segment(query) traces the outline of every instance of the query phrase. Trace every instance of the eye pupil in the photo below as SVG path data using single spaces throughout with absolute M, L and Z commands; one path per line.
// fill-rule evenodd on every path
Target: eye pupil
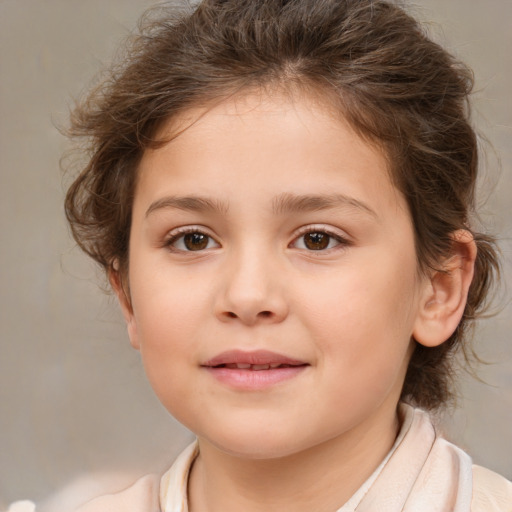
M 209 238 L 207 235 L 197 232 L 192 233 L 188 233 L 184 235 L 183 241 L 186 248 L 191 251 L 203 250 L 207 247 Z
M 304 243 L 307 248 L 311 250 L 322 250 L 328 247 L 330 239 L 330 237 L 328 234 L 319 232 L 311 232 L 304 235 Z

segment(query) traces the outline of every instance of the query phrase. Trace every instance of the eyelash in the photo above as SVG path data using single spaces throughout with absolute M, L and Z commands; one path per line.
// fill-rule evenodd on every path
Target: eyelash
M 306 235 L 311 234 L 318 234 L 327 235 L 329 240 L 327 245 L 330 245 L 333 240 L 337 242 L 335 246 L 318 249 L 298 248 L 311 253 L 324 253 L 342 249 L 351 245 L 351 241 L 345 237 L 323 226 L 313 225 L 303 227 L 288 246 L 291 247 L 300 240 L 303 240 Z
M 163 246 L 174 252 L 201 252 L 213 248 L 210 246 L 212 241 L 219 248 L 219 243 L 200 226 L 190 226 L 176 229 L 166 239 Z M 303 228 L 294 238 L 288 247 L 293 248 L 295 244 L 309 234 L 317 234 L 328 236 L 327 247 L 323 248 L 313 249 L 305 247 L 296 247 L 299 249 L 307 252 L 316 253 L 323 253 L 330 252 L 334 250 L 350 246 L 351 242 L 346 238 L 322 226 L 309 225 Z M 175 245 L 180 239 L 184 241 L 187 234 L 196 234 L 201 235 L 207 238 L 206 245 L 204 248 L 198 248 L 197 251 L 185 248 L 179 248 Z M 332 247 L 328 247 L 334 239 L 336 245 Z
M 218 246 L 219 246 L 218 242 L 201 227 L 199 226 L 190 226 L 188 227 L 178 228 L 169 234 L 165 241 L 163 245 L 173 252 L 201 252 L 207 249 L 211 249 L 213 247 L 208 247 L 212 241 Z M 184 248 L 179 248 L 174 245 L 181 239 L 185 240 L 185 236 L 189 234 L 196 234 L 205 236 L 208 240 L 207 243 L 207 247 L 200 249 L 196 251 Z

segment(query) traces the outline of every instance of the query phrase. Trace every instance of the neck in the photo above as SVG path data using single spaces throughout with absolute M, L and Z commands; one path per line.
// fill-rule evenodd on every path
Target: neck
M 300 452 L 286 457 L 267 460 L 246 459 L 228 454 L 219 450 L 205 439 L 199 439 L 200 453 L 192 469 L 189 481 L 189 512 L 233 512 L 243 510 L 247 512 L 269 512 L 287 510 L 299 512 L 315 510 L 319 512 L 336 510 L 348 500 L 374 471 L 385 457 L 395 441 L 399 426 L 396 410 L 367 422 L 364 426 Z

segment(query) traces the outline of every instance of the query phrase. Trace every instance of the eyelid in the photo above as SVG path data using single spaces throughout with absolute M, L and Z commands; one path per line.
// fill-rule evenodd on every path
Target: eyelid
M 319 250 L 318 251 L 308 250 L 308 252 L 315 253 L 324 253 L 329 252 L 338 248 L 338 246 L 345 247 L 352 245 L 352 241 L 348 235 L 340 230 L 329 226 L 318 224 L 311 224 L 302 227 L 294 232 L 292 240 L 288 246 L 288 247 L 292 247 L 293 243 L 297 241 L 302 236 L 308 233 L 317 232 L 324 233 L 340 242 L 337 246 L 329 249 Z
M 200 233 L 205 235 L 215 242 L 216 246 L 220 248 L 220 244 L 215 236 L 211 234 L 210 230 L 204 226 L 200 225 L 188 225 L 178 227 L 171 230 L 167 233 L 163 241 L 162 246 L 172 251 L 182 253 L 186 253 L 203 252 L 209 249 L 205 249 L 198 251 L 187 251 L 174 247 L 173 244 L 182 237 L 187 234 L 192 233 Z

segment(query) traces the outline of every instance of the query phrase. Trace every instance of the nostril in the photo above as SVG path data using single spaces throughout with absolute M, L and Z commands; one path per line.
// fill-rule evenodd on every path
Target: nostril
M 247 312 L 236 313 L 233 311 L 225 310 L 220 314 L 225 321 L 229 319 L 236 319 L 240 320 L 245 323 L 252 324 L 258 321 L 270 321 L 278 318 L 278 315 L 274 312 L 270 310 L 264 310 L 257 313 L 252 312 L 245 314 Z

